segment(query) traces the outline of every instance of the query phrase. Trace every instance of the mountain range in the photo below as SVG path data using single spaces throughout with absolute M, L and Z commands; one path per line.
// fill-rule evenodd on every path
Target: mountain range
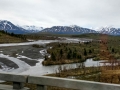
M 120 28 L 108 27 L 102 27 L 98 29 L 98 33 L 106 34 L 111 35 L 120 35 Z
M 4 30 L 10 33 L 20 34 L 33 33 L 40 32 L 38 31 L 42 30 L 41 26 L 40 28 L 33 26 L 23 26 L 15 25 L 9 21 L 5 20 L 0 20 L 0 30 Z
M 54 26 L 50 28 L 46 28 L 41 31 L 41 32 L 45 32 L 59 34 L 78 34 L 91 33 L 98 33 L 94 30 L 93 30 L 86 28 L 81 27 L 74 25 L 70 26 Z
M 33 25 L 31 26 L 26 25 L 22 26 L 17 25 L 20 27 L 21 27 L 26 30 L 30 31 L 31 33 L 35 33 L 40 31 L 44 29 L 43 27 L 38 27 Z
M 102 27 L 98 29 L 90 29 L 81 27 L 76 25 L 66 26 L 54 26 L 50 28 L 46 28 L 33 26 L 29 26 L 25 25 L 23 26 L 15 25 L 9 21 L 5 20 L 0 20 L 0 30 L 4 30 L 8 32 L 12 33 L 12 32 L 16 34 L 20 34 L 35 33 L 46 33 L 61 34 L 78 34 L 93 33 L 99 33 L 113 35 L 120 35 L 120 28 L 108 27 Z

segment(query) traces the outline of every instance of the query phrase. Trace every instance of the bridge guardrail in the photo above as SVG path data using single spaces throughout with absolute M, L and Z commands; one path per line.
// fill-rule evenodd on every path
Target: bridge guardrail
M 80 80 L 71 79 L 61 78 L 54 77 L 44 76 L 35 76 L 23 75 L 7 74 L 0 74 L 0 80 L 9 81 L 13 82 L 13 89 L 18 90 L 28 90 L 28 88 L 26 89 L 24 89 L 24 83 L 36 84 L 37 86 L 37 90 L 47 90 L 47 86 L 53 86 L 67 88 L 75 89 L 80 90 L 120 90 L 120 85 L 118 84 L 116 84 L 103 83 L 97 82 L 88 81 Z M 4 90 L 8 90 L 10 89 L 6 89 Z

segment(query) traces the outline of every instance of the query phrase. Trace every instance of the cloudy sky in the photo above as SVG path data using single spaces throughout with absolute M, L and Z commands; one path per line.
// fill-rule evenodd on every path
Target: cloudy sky
M 15 24 L 22 25 L 34 25 L 38 26 L 49 27 L 57 25 L 78 25 L 82 27 L 89 27 L 87 28 L 96 27 L 107 26 L 120 27 L 120 0 L 0 0 L 0 20 L 6 20 L 10 21 Z

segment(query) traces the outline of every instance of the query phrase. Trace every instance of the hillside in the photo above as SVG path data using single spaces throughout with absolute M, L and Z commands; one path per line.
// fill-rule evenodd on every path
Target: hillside
M 44 32 L 48 33 L 59 34 L 67 34 L 71 35 L 74 34 L 78 34 L 91 33 L 98 33 L 94 30 L 88 29 L 89 28 L 85 28 L 78 26 L 74 25 L 72 26 L 54 26 L 50 28 L 42 29 L 44 30 L 40 31 L 46 33 Z
M 101 39 L 102 36 L 105 35 L 107 36 L 107 39 L 116 40 L 114 39 L 119 39 L 120 37 L 120 36 L 117 36 L 105 34 L 93 33 L 89 33 L 91 34 L 87 34 L 75 35 L 71 35 L 71 37 L 82 38 L 95 39 L 96 40 Z
M 5 20 L 0 20 L 0 30 L 4 30 L 10 33 L 21 34 L 34 33 L 38 32 L 43 29 L 42 27 L 28 26 L 22 26 L 16 25 L 9 21 Z
M 0 31 L 0 43 L 14 43 L 25 42 L 27 40 L 22 36 L 24 35 L 16 35 L 12 33 L 12 34 L 4 32 L 5 31 Z
M 42 32 L 46 33 L 61 34 L 76 35 L 82 34 L 93 33 L 105 34 L 119 36 L 120 34 L 120 28 L 108 27 L 104 27 L 97 29 L 91 29 L 78 26 L 74 25 L 70 26 L 54 26 L 50 28 L 46 28 L 39 32 L 43 33 Z

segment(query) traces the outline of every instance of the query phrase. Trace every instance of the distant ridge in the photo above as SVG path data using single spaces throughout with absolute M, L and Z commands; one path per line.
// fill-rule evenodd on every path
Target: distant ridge
M 71 35 L 69 34 L 73 35 L 80 34 L 95 33 L 99 33 L 111 35 L 120 35 L 120 28 L 108 27 L 103 27 L 98 29 L 92 30 L 94 29 L 84 28 L 76 25 L 64 26 L 54 26 L 50 28 L 37 27 L 33 25 L 31 26 L 26 26 L 28 25 L 23 26 L 15 25 L 9 21 L 5 20 L 0 20 L 0 30 L 4 30 L 10 33 L 21 34 L 35 33 L 39 33 L 37 34 L 42 33 L 40 34 L 44 33 L 57 34 L 64 34 L 68 35 L 66 34 Z
M 90 29 L 81 27 L 74 25 L 70 26 L 54 26 L 50 28 L 46 28 L 41 31 L 42 32 L 46 32 L 58 34 L 78 34 L 91 33 L 97 33 L 97 31 Z
M 120 35 L 120 28 L 108 27 L 101 27 L 103 28 L 99 28 L 99 33 L 111 35 Z
M 103 27 L 95 30 L 81 27 L 74 25 L 70 26 L 54 26 L 50 28 L 46 28 L 41 31 L 41 32 L 45 32 L 48 33 L 46 32 L 57 34 L 74 34 L 72 35 L 77 34 L 81 34 L 94 33 L 106 34 L 111 35 L 120 35 L 120 28 L 107 27 Z
M 33 30 L 35 29 L 35 25 L 33 29 L 32 29 L 28 26 L 30 28 L 27 29 L 22 27 L 18 25 L 15 25 L 9 21 L 5 20 L 0 20 L 0 30 L 4 30 L 10 33 L 20 34 L 33 33 L 39 32 L 39 30 Z M 42 30 L 42 29 L 41 28 L 41 30 Z
M 23 34 L 28 32 L 24 29 L 16 26 L 10 22 L 6 20 L 1 20 L 0 23 L 0 30 L 4 30 L 10 33 L 12 33 L 12 32 L 16 34 Z
M 37 27 L 33 25 L 31 26 L 26 25 L 22 26 L 18 26 L 20 27 L 31 32 L 31 33 L 35 33 L 40 31 L 44 29 L 43 27 Z

